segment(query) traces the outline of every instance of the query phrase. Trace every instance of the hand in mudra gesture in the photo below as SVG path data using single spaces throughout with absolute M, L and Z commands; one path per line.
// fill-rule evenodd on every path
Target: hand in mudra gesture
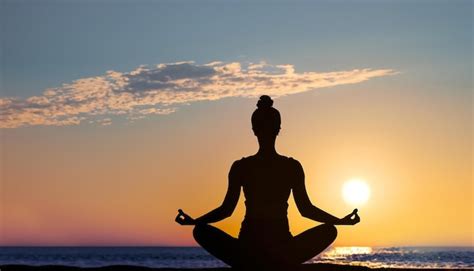
M 353 212 L 341 219 L 339 225 L 354 225 L 360 222 L 360 218 L 357 212 L 358 212 L 358 209 L 354 209 Z
M 179 209 L 178 212 L 178 214 L 175 219 L 176 222 L 181 225 L 194 225 L 196 224 L 195 219 L 194 219 L 182 211 L 182 209 Z

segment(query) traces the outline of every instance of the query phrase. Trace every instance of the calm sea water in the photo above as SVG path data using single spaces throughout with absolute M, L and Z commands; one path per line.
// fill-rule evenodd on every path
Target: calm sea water
M 0 247 L 0 265 L 11 264 L 42 265 L 63 265 L 85 267 L 94 267 L 112 265 L 131 265 L 153 267 L 196 268 L 227 266 L 214 258 L 201 248 L 191 247 Z M 317 262 L 343 264 L 360 265 L 372 267 L 447 268 L 474 268 L 474 247 L 455 248 L 447 247 L 333 247 L 308 262 L 309 263 Z

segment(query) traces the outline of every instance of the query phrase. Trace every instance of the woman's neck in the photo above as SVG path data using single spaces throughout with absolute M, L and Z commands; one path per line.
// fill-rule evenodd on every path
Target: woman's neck
M 275 140 L 259 140 L 259 149 L 257 153 L 259 155 L 263 155 L 265 156 L 278 154 L 277 153 L 275 146 Z
M 258 155 L 262 155 L 266 156 L 269 155 L 273 155 L 277 154 L 276 150 L 273 146 L 273 148 L 262 148 L 260 147 L 257 153 Z

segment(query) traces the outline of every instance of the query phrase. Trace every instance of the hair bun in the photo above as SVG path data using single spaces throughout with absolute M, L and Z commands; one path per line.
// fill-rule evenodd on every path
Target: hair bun
M 257 106 L 260 110 L 260 108 L 265 109 L 263 108 L 268 108 L 272 107 L 273 103 L 273 101 L 270 96 L 266 95 L 262 95 L 257 103 Z

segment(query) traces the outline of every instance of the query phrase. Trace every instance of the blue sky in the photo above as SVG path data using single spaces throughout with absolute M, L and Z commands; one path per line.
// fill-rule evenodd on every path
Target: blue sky
M 1 1 L 2 46 L 2 96 L 14 96 L 25 97 L 41 93 L 46 87 L 56 87 L 80 78 L 101 75 L 108 70 L 129 71 L 142 64 L 153 64 L 192 60 L 202 64 L 212 61 L 266 61 L 273 64 L 293 64 L 297 71 L 321 71 L 344 70 L 356 68 L 390 68 L 411 74 L 416 70 L 414 81 L 429 79 L 433 84 L 442 84 L 445 77 L 467 87 L 472 68 L 472 61 L 466 61 L 466 57 L 472 56 L 472 1 L 313 1 L 281 2 L 273 3 L 267 2 L 169 1 Z

